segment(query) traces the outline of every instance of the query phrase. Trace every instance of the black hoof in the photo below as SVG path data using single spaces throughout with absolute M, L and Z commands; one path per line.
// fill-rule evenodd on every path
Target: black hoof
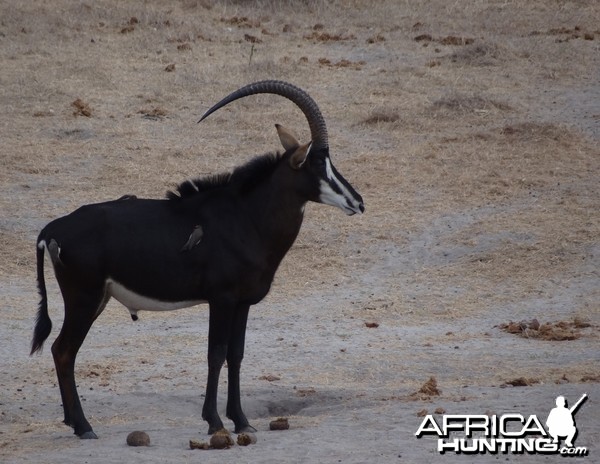
M 224 428 L 222 423 L 221 425 L 209 426 L 208 433 L 210 435 L 212 435 L 220 430 Z
M 79 436 L 80 439 L 98 439 L 97 435 L 92 431 L 88 431 L 80 435 Z

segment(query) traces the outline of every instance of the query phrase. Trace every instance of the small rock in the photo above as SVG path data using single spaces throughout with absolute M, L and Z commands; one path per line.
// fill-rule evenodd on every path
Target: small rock
M 140 431 L 135 431 L 130 433 L 127 437 L 126 441 L 129 446 L 150 446 L 150 440 L 149 436 L 146 432 Z
M 269 425 L 271 431 L 272 430 L 288 430 L 289 428 L 289 422 L 287 418 L 278 418 L 278 419 L 271 421 Z

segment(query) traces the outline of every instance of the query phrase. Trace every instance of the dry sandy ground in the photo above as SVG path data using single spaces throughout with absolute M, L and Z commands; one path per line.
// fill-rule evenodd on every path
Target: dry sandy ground
M 560 456 L 439 455 L 434 439 L 416 439 L 420 411 L 442 408 L 449 414 L 536 414 L 543 422 L 560 393 L 572 403 L 586 391 L 590 399 L 577 411 L 578 444 L 590 450 L 585 462 L 598 462 L 600 427 L 600 310 L 600 148 L 600 7 L 596 1 L 427 1 L 349 2 L 291 1 L 71 2 L 0 2 L 0 209 L 0 277 L 2 308 L 0 331 L 0 462 L 403 462 L 555 462 Z M 255 97 L 237 102 L 197 126 L 201 113 L 225 94 L 247 83 L 265 78 L 285 79 L 306 89 L 319 103 L 328 122 L 334 163 L 365 197 L 366 215 L 350 217 L 323 205 L 310 205 L 301 235 L 281 267 L 269 297 L 251 311 L 242 381 L 243 403 L 251 422 L 259 429 L 257 445 L 220 451 L 189 451 L 189 439 L 205 439 L 207 426 L 200 417 L 206 370 L 207 313 L 203 307 L 162 314 L 145 314 L 134 324 L 122 306 L 112 302 L 94 326 L 81 351 L 76 371 L 85 410 L 100 440 L 80 442 L 64 424 L 50 350 L 30 359 L 28 353 L 37 300 L 34 276 L 35 237 L 45 223 L 86 203 L 113 199 L 127 193 L 156 198 L 185 178 L 228 170 L 258 154 L 279 148 L 273 123 L 285 124 L 305 140 L 309 130 L 295 107 L 278 97 Z M 48 271 L 50 312 L 54 325 L 49 345 L 62 324 L 61 297 Z M 124 438 L 135 429 L 147 430 L 153 443 L 149 448 L 129 448 Z M 433 375 L 442 395 L 411 397 Z M 268 432 L 269 420 L 288 416 L 290 431 Z M 538 330 L 500 325 L 535 319 L 549 330 Z M 527 386 L 506 386 L 520 377 Z

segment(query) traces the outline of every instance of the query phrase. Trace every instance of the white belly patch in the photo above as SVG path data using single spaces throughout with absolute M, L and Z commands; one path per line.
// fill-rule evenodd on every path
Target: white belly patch
M 127 307 L 130 313 L 135 316 L 139 310 L 154 311 L 168 311 L 180 309 L 193 306 L 207 302 L 203 300 L 162 301 L 145 296 L 128 289 L 121 284 L 109 278 L 106 282 L 106 290 L 109 295 L 113 297 L 126 307 Z

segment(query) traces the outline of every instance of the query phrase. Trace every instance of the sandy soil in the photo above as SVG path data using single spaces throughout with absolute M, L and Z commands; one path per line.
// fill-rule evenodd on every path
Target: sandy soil
M 0 462 L 386 462 L 554 462 L 561 457 L 533 455 L 439 455 L 434 438 L 415 438 L 424 410 L 441 418 L 442 414 L 536 414 L 544 421 L 559 394 L 573 402 L 587 391 L 590 399 L 577 411 L 578 445 L 588 447 L 587 463 L 598 461 L 600 428 L 600 303 L 600 150 L 600 8 L 595 1 L 362 2 L 274 1 L 86 2 L 0 2 L 0 184 L 0 282 L 3 320 L 0 326 Z M 251 311 L 242 380 L 244 410 L 259 431 L 257 445 L 210 451 L 189 450 L 189 439 L 206 439 L 206 425 L 200 418 L 206 372 L 207 311 L 202 307 L 161 314 L 145 314 L 134 324 L 125 309 L 113 301 L 94 326 L 79 355 L 76 373 L 85 411 L 100 439 L 81 442 L 62 423 L 62 408 L 49 348 L 31 359 L 28 354 L 37 301 L 34 275 L 35 239 L 43 225 L 85 203 L 114 199 L 128 193 L 156 198 L 184 179 L 228 170 L 258 154 L 279 149 L 274 122 L 292 128 L 303 141 L 309 132 L 301 114 L 289 103 L 273 96 L 245 99 L 196 124 L 205 109 L 239 86 L 264 78 L 284 79 L 303 87 L 317 100 L 328 122 L 334 163 L 366 199 L 366 215 L 350 217 L 323 205 L 309 205 L 302 233 L 283 263 L 269 297 Z M 60 293 L 48 271 L 49 298 L 54 340 L 62 320 Z M 152 440 L 149 448 L 128 448 L 124 439 L 132 430 L 145 430 Z M 268 422 L 280 416 L 289 417 L 290 431 L 270 432 Z M 433 375 L 441 395 L 413 395 Z M 533 318 L 548 330 L 531 328 Z

